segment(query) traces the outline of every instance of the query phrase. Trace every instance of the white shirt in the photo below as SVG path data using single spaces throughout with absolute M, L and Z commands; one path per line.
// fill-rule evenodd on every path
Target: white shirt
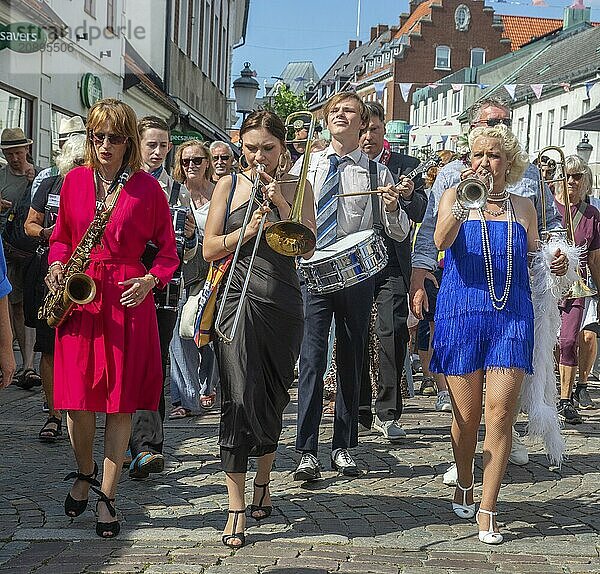
M 372 203 L 370 194 L 361 196 L 343 197 L 338 198 L 337 221 L 337 236 L 341 237 L 363 230 L 372 229 L 373 225 Z M 371 189 L 369 170 L 369 158 L 359 147 L 340 159 L 340 193 L 367 191 Z M 313 188 L 316 212 L 320 192 L 329 170 L 330 164 L 330 156 L 336 153 L 331 145 L 324 150 L 311 154 L 307 177 Z M 398 209 L 392 213 L 385 211 L 383 200 L 379 198 L 381 203 L 382 223 L 388 236 L 398 241 L 402 241 L 407 235 L 410 229 L 410 223 L 404 210 Z M 377 177 L 379 186 L 394 185 L 393 177 L 386 166 L 377 163 Z M 290 175 L 299 175 L 303 158 L 301 156 L 290 171 Z

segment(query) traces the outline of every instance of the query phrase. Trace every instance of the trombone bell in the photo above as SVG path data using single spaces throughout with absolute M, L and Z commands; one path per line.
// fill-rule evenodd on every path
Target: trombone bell
M 316 238 L 313 232 L 306 226 L 298 222 L 290 220 L 282 220 L 270 226 L 265 233 L 266 240 L 269 246 L 275 251 L 280 254 L 293 257 L 298 256 L 313 250 L 316 244 Z

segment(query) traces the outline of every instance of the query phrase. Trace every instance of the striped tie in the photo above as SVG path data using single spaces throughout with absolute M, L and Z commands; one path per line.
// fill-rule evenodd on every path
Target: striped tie
M 317 206 L 317 239 L 316 248 L 321 249 L 336 241 L 337 236 L 337 213 L 338 199 L 336 196 L 339 192 L 339 171 L 340 159 L 338 155 L 334 154 L 329 157 L 330 163 L 329 171 L 323 184 Z

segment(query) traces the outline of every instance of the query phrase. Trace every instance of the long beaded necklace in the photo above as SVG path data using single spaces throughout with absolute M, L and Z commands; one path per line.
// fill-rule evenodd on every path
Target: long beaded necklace
M 492 254 L 487 226 L 482 208 L 478 210 L 481 225 L 482 245 L 486 278 L 489 292 L 493 308 L 499 311 L 503 310 L 507 304 L 512 282 L 513 258 L 513 218 L 512 205 L 509 199 L 507 199 L 503 208 L 507 215 L 507 268 L 506 279 L 504 289 L 501 297 L 497 297 L 494 284 Z

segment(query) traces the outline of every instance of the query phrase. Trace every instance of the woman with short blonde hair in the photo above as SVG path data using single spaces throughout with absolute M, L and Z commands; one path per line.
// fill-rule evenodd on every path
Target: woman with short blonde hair
M 162 388 L 162 371 L 156 316 L 152 288 L 166 285 L 179 265 L 169 207 L 162 188 L 153 177 L 141 170 L 140 142 L 135 113 L 128 104 L 112 99 L 98 101 L 90 110 L 87 122 L 86 165 L 74 169 L 66 175 L 60 194 L 60 206 L 54 231 L 50 238 L 49 269 L 46 281 L 53 293 L 62 288 L 69 272 L 67 265 L 98 212 L 111 209 L 110 218 L 99 243 L 83 256 L 85 272 L 95 282 L 96 294 L 90 303 L 75 306 L 56 331 L 54 386 L 55 408 L 68 411 L 67 421 L 78 470 L 67 476 L 75 481 L 65 501 L 65 514 L 73 519 L 87 508 L 90 485 L 98 495 L 96 533 L 103 538 L 112 538 L 121 531 L 114 504 L 117 486 L 130 435 L 131 415 L 137 410 L 156 410 Z M 93 444 L 96 427 L 96 412 L 106 413 L 102 482 L 97 479 L 99 469 L 93 458 Z M 147 270 L 140 261 L 146 245 L 150 240 L 159 248 L 151 269 Z

